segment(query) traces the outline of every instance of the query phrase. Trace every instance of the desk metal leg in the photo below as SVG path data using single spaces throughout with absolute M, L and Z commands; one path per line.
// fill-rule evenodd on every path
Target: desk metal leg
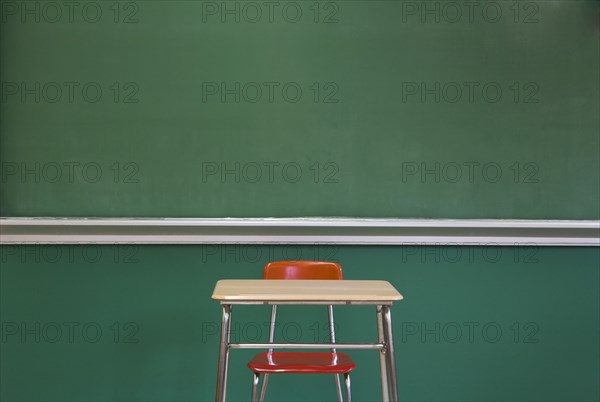
M 397 378 L 396 373 L 395 356 L 393 340 L 393 334 L 391 313 L 389 304 L 382 306 L 383 326 L 385 338 L 386 350 L 387 364 L 389 368 L 389 377 L 391 396 L 392 402 L 398 402 Z
M 225 402 L 226 398 L 227 375 L 228 367 L 230 337 L 231 317 L 232 306 L 224 303 L 222 306 L 223 311 L 221 331 L 220 349 L 219 356 L 217 379 L 216 396 L 216 402 Z
M 380 362 L 381 380 L 382 394 L 382 398 L 384 402 L 389 402 L 388 383 L 387 379 L 387 375 L 386 358 L 385 349 L 381 349 L 379 355 Z M 385 337 L 383 327 L 382 310 L 382 306 L 378 304 L 377 308 L 377 317 L 378 339 L 378 343 L 385 343 Z

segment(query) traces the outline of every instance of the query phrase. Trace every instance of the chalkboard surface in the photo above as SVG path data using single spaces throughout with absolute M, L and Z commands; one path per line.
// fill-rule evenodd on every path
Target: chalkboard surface
M 369 217 L 599 219 L 599 5 L 597 1 L 483 2 L 391 1 L 304 1 L 286 2 L 118 1 L 67 4 L 59 2 L 2 2 L 1 19 L 1 97 L 0 134 L 1 181 L 0 212 L 2 216 L 210 217 L 331 216 Z

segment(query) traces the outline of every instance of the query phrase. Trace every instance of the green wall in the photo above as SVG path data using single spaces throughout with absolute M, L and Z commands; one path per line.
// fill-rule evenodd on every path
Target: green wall
M 155 216 L 200 217 L 321 216 L 471 218 L 599 219 L 599 48 L 598 1 L 478 2 L 473 11 L 463 2 L 413 1 L 279 1 L 271 19 L 264 2 L 151 1 L 85 3 L 57 18 L 54 2 L 3 2 L 0 43 L 1 57 L 0 167 L 3 190 L 0 194 L 0 216 Z M 235 14 L 223 14 L 226 9 L 239 11 L 239 22 Z M 254 22 L 257 4 L 263 16 Z
M 599 400 L 599 253 L 597 248 L 493 247 L 258 246 L 254 245 L 74 246 L 4 246 L 0 247 L 2 262 L 0 273 L 1 369 L 0 399 L 4 401 L 206 401 L 214 399 L 220 306 L 209 298 L 218 278 L 260 278 L 262 265 L 269 260 L 291 258 L 320 258 L 341 262 L 347 279 L 388 279 L 404 294 L 405 300 L 393 306 L 393 313 L 401 400 L 408 401 L 595 401 Z M 271 378 L 268 401 L 313 401 L 336 400 L 332 378 L 316 376 L 284 376 Z M 293 341 L 323 339 L 326 309 L 282 307 L 279 339 Z M 336 307 L 339 341 L 372 341 L 376 335 L 373 307 Z M 370 351 L 351 352 L 359 365 L 352 378 L 355 401 L 372 401 L 380 398 L 377 353 Z M 265 306 L 240 306 L 234 309 L 234 339 L 256 341 L 259 330 L 264 341 L 270 312 Z M 252 374 L 245 366 L 253 351 L 231 351 L 230 401 L 248 400 Z

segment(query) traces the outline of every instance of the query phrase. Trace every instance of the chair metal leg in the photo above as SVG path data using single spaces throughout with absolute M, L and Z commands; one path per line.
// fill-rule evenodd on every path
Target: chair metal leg
M 335 327 L 333 313 L 333 306 L 328 304 L 328 321 L 330 341 L 332 344 L 336 344 L 335 331 Z M 336 383 L 337 398 L 339 402 L 343 402 L 341 382 L 338 374 L 334 375 Z M 336 353 L 336 348 L 331 348 L 332 353 Z
M 344 378 L 346 386 L 347 402 L 351 402 L 352 398 L 351 397 L 351 390 L 350 373 L 344 373 Z
M 256 402 L 257 393 L 260 374 L 255 372 L 254 374 L 252 388 L 251 402 Z
M 338 374 L 336 374 L 334 375 L 336 383 L 337 397 L 339 402 L 343 402 L 342 390 L 341 386 L 341 382 Z
M 273 343 L 274 341 L 276 322 L 277 310 L 277 306 L 275 303 L 272 307 L 272 311 L 270 324 L 269 337 L 269 343 Z M 265 397 L 269 377 L 269 373 L 265 373 L 263 379 L 259 400 L 261 402 L 263 402 Z M 273 352 L 273 349 L 269 349 L 269 353 Z
M 267 372 L 263 377 L 263 381 L 261 386 L 261 390 L 259 398 L 259 402 L 263 402 L 265 397 L 269 375 Z

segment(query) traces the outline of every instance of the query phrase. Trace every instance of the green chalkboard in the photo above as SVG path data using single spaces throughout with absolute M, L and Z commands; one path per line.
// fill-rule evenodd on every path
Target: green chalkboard
M 340 1 L 218 2 L 212 1 L 92 1 L 69 6 L 60 2 L 1 2 L 1 94 L 0 139 L 1 177 L 0 212 L 2 216 L 94 216 L 248 217 L 323 216 L 462 218 L 599 219 L 599 5 L 598 1 L 478 2 L 396 1 Z

